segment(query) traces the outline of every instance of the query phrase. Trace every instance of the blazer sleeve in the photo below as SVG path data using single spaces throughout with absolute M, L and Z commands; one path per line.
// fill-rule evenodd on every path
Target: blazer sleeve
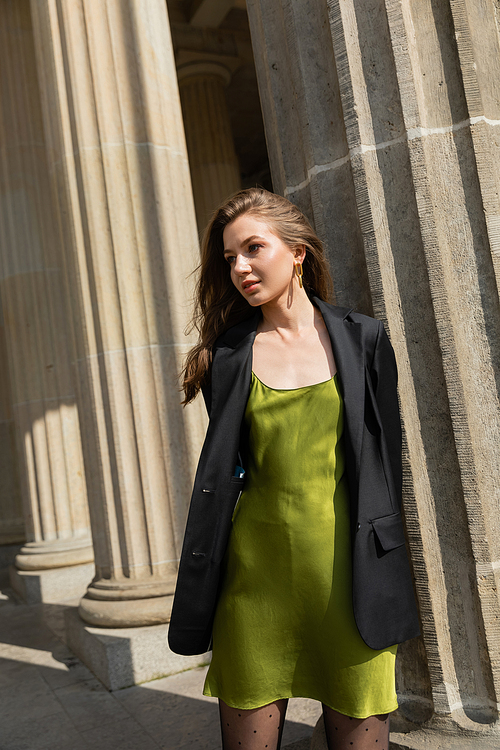
M 398 379 L 397 367 L 394 352 L 383 324 L 379 320 L 379 328 L 370 371 L 371 378 L 390 461 L 398 502 L 401 507 L 402 487 L 402 434 L 397 387 Z
M 201 389 L 209 419 L 211 415 L 212 399 L 212 364 L 210 364 L 209 370 L 206 376 L 205 381 L 202 385 Z

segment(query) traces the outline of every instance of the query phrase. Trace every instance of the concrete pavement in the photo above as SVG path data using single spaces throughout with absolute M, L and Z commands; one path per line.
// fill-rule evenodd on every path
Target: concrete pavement
M 202 696 L 202 687 L 207 667 L 194 669 L 147 683 L 109 693 L 99 681 L 72 653 L 64 643 L 64 609 L 77 603 L 26 605 L 16 599 L 3 575 L 0 591 L 0 750 L 220 750 L 220 742 L 217 700 Z M 307 750 L 314 726 L 320 714 L 320 704 L 306 699 L 291 699 L 289 706 L 282 747 L 291 750 Z

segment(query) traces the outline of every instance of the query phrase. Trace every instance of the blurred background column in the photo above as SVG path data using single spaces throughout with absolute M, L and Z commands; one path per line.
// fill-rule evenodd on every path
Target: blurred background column
M 63 271 L 58 254 L 57 225 L 51 202 L 31 25 L 29 2 L 21 1 L 0 3 L 0 65 L 2 72 L 0 115 L 1 168 L 0 179 L 0 288 L 7 358 L 9 364 L 12 407 L 5 408 L 7 415 L 12 410 L 16 433 L 27 542 L 17 556 L 11 579 L 13 587 L 29 602 L 58 600 L 83 594 L 86 582 L 93 573 L 93 558 L 78 417 L 70 366 L 74 353 Z M 11 482 L 15 500 L 15 482 L 13 476 L 17 469 L 8 439 L 1 447 L 7 451 L 2 462 L 10 461 L 5 482 Z
M 2 313 L 0 320 L 0 569 L 5 568 L 8 564 L 13 563 L 22 543 L 26 541 L 26 537 L 19 478 L 19 469 L 16 445 L 15 425 L 12 410 L 12 401 L 7 350 L 5 335 L 5 326 Z
M 306 210 L 325 242 L 334 274 L 336 301 L 375 315 L 385 322 L 396 352 L 400 376 L 399 388 L 405 435 L 404 512 L 422 624 L 422 637 L 400 646 L 397 671 L 400 712 L 393 722 L 392 748 L 453 747 L 468 749 L 497 746 L 499 736 L 500 674 L 500 400 L 500 310 L 498 297 L 500 72 L 498 13 L 495 2 L 383 0 L 323 0 L 313 10 L 300 0 L 248 0 L 248 9 L 274 187 Z M 327 747 L 319 726 L 312 747 Z
M 239 64 L 238 58 L 179 50 L 176 57 L 179 84 L 198 228 L 200 236 L 217 206 L 241 187 L 240 172 L 234 144 L 226 98 L 225 90 Z
M 165 623 L 169 619 L 191 483 L 205 423 L 201 401 L 183 411 L 178 376 L 185 353 L 193 340 L 184 336 L 193 294 L 188 277 L 198 262 L 197 232 L 167 10 L 163 0 L 34 0 L 31 4 L 52 193 L 59 220 L 60 242 L 67 265 L 76 338 L 79 405 L 97 573 L 79 607 L 85 622 L 110 628 Z M 74 635 L 71 647 L 84 657 Z

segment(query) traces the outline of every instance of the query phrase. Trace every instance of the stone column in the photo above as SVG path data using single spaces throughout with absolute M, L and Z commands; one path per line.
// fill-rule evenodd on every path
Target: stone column
M 15 437 L 15 424 L 13 419 L 11 390 L 8 364 L 5 326 L 0 303 L 0 547 L 8 544 L 8 549 L 0 550 L 0 568 L 13 561 L 21 543 L 26 540 L 26 536 L 21 497 L 18 460 Z
M 460 65 L 463 82 L 463 92 L 467 105 L 467 113 L 470 118 L 472 143 L 477 167 L 477 172 L 493 266 L 498 287 L 500 283 L 500 210 L 499 205 L 500 183 L 500 143 L 498 136 L 500 115 L 499 96 L 500 66 L 500 8 L 498 3 L 475 3 L 468 0 L 456 0 L 450 3 L 452 19 L 456 32 L 457 55 L 456 62 Z
M 174 60 L 165 0 L 35 0 L 31 3 L 50 174 L 70 287 L 77 351 L 78 391 L 97 574 L 79 608 L 83 620 L 96 626 L 121 627 L 168 622 L 193 472 L 204 426 L 201 401 L 184 411 L 180 404 L 178 373 L 190 340 L 184 336 L 192 291 L 188 276 L 198 263 L 196 227 Z
M 199 232 L 202 233 L 213 212 L 221 202 L 241 188 L 239 167 L 235 150 L 225 92 L 225 87 L 229 84 L 231 76 L 238 64 L 237 58 L 199 54 L 181 50 L 177 56 L 177 69 L 195 205 Z
M 85 589 L 85 581 L 92 572 L 92 552 L 78 417 L 70 370 L 72 347 L 63 277 L 57 251 L 56 221 L 49 198 L 49 188 L 29 7 L 29 2 L 1 3 L 0 64 L 3 72 L 0 111 L 0 141 L 2 145 L 0 219 L 0 288 L 12 389 L 13 412 L 16 428 L 25 519 L 28 542 L 16 558 L 17 573 L 13 571 L 12 584 L 28 601 L 60 599 L 80 595 Z
M 269 3 L 248 2 L 248 9 L 252 41 L 274 190 L 289 198 L 307 215 L 324 241 L 332 272 L 337 304 L 354 305 L 362 312 L 372 315 L 372 304 L 363 249 L 363 238 L 358 218 L 353 179 L 327 11 L 326 2 L 316 3 L 313 13 L 306 3 L 297 19 L 298 7 L 289 3 L 273 1 Z
M 498 398 L 500 346 L 497 266 L 499 165 L 497 129 L 500 124 L 499 40 L 494 5 L 479 9 L 473 2 L 413 3 L 408 0 L 324 0 L 313 13 L 299 0 L 248 0 L 248 8 L 274 185 L 308 212 L 327 245 L 333 268 L 337 302 L 372 311 L 386 323 L 398 359 L 402 416 L 405 430 L 404 510 L 424 636 L 401 646 L 397 672 L 401 709 L 393 725 L 409 734 L 394 733 L 394 748 L 418 748 L 438 742 L 441 734 L 455 735 L 453 747 L 491 748 L 498 744 L 500 687 L 499 588 L 500 407 Z M 325 747 L 318 731 L 312 746 Z

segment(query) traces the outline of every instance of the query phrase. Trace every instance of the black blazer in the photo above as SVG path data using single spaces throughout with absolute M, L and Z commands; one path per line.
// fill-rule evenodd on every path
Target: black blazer
M 344 402 L 344 434 L 347 476 L 350 496 L 354 616 L 361 637 L 372 649 L 381 649 L 419 635 L 418 618 L 400 513 L 402 482 L 401 455 L 401 430 L 397 393 L 397 372 L 394 354 L 382 322 L 347 309 L 331 306 L 314 297 L 313 302 L 321 312 L 330 336 Z M 257 308 L 256 315 L 223 333 L 214 346 L 210 383 L 203 391 L 209 415 L 209 424 L 196 475 L 185 535 L 169 631 L 169 645 L 174 652 L 187 655 L 200 654 L 210 649 L 212 626 L 220 580 L 220 571 L 231 528 L 232 514 L 245 480 L 234 476 L 239 461 L 240 432 L 250 388 L 252 365 L 252 348 L 261 314 Z

